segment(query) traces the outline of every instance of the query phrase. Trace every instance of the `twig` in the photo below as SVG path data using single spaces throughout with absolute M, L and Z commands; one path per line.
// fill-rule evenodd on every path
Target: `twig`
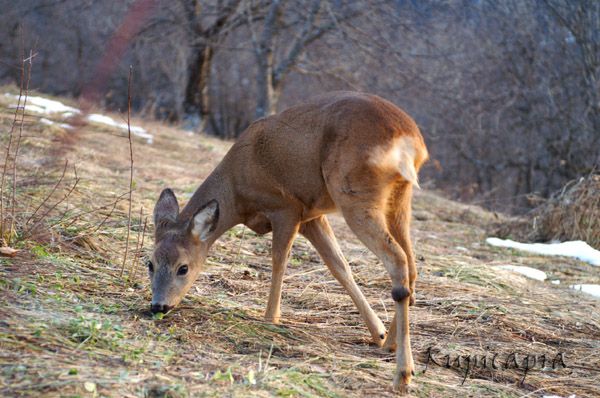
M 65 163 L 61 176 L 55 184 L 50 192 L 42 201 L 38 206 L 32 213 L 25 222 L 24 225 L 26 225 L 35 217 L 37 213 L 40 209 L 52 196 L 58 187 L 61 183 L 65 175 L 67 168 L 68 164 L 68 160 L 66 160 Z
M 131 111 L 131 88 L 132 68 L 131 64 L 129 69 L 128 84 L 128 99 L 127 118 L 128 136 L 130 155 L 130 169 L 129 192 L 128 219 L 127 227 L 126 244 L 121 271 L 119 277 L 122 277 L 127 259 L 129 246 L 129 241 L 131 225 L 131 212 L 132 202 L 133 180 L 133 149 L 131 135 L 130 117 Z
M 28 92 L 31 75 L 33 53 L 30 49 L 30 55 L 27 60 L 23 60 L 23 70 L 25 67 L 25 63 L 28 62 L 29 64 L 25 86 L 25 95 L 23 105 L 23 110 L 21 116 L 21 121 L 19 125 L 19 132 L 15 148 L 15 153 L 13 159 L 13 179 L 12 200 L 10 232 L 8 239 L 7 245 L 10 245 L 10 240 L 14 231 L 16 208 L 16 196 L 17 174 L 17 162 L 18 154 L 22 137 L 26 105 L 28 96 Z
M 142 230 L 143 214 L 143 206 L 140 207 L 139 220 L 139 227 L 137 233 L 136 240 L 136 244 L 134 253 L 134 260 L 132 261 L 132 265 L 133 269 L 128 273 L 132 276 L 131 280 L 133 280 L 133 275 L 135 271 L 135 268 L 139 254 L 140 246 L 139 248 L 140 240 L 140 235 Z
M 264 374 L 266 374 L 268 372 L 268 368 L 271 357 L 273 352 L 273 347 L 274 345 L 275 344 L 271 343 L 268 355 L 266 359 L 264 370 Z
M 115 200 L 112 207 L 110 211 L 100 223 L 96 226 L 92 232 L 97 232 L 106 222 L 112 215 L 115 209 L 117 204 L 120 202 L 121 198 L 119 198 Z M 99 208 L 96 210 L 101 210 L 102 208 L 103 207 Z M 108 206 L 103 206 L 105 207 L 109 206 L 107 205 Z
M 50 226 L 52 227 L 56 226 L 60 222 L 70 220 L 72 221 L 68 224 L 63 227 L 67 228 L 71 226 L 83 216 L 89 214 L 94 213 L 100 210 L 107 208 L 112 205 L 113 206 L 110 212 L 105 218 L 92 232 L 97 232 L 111 216 L 115 209 L 117 204 L 122 200 L 124 196 L 128 194 L 128 192 L 125 192 L 117 197 L 114 201 L 109 203 L 92 209 L 87 211 L 81 212 L 77 214 L 71 216 L 58 221 Z
M 74 167 L 75 181 L 72 186 L 63 197 L 52 206 L 48 210 L 42 214 L 37 222 L 36 222 L 23 233 L 23 237 L 29 236 L 30 232 L 36 228 L 47 217 L 49 213 L 53 210 L 60 204 L 70 197 L 70 196 L 77 186 L 80 180 L 79 176 L 77 175 L 77 171 L 75 165 Z
M 143 225 L 141 242 L 138 253 L 137 258 L 137 263 L 138 265 L 134 267 L 134 271 L 133 273 L 132 280 L 134 280 L 137 272 L 137 269 L 142 267 L 141 266 L 142 252 L 144 244 L 144 240 L 147 227 L 147 220 L 148 222 L 147 216 L 144 220 L 144 224 Z
M 10 156 L 10 151 L 12 144 L 15 127 L 18 119 L 18 113 L 22 108 L 24 113 L 24 108 L 21 107 L 21 101 L 23 93 L 24 83 L 24 65 L 23 58 L 24 60 L 23 48 L 21 48 L 21 58 L 22 62 L 21 65 L 20 88 L 17 104 L 15 111 L 13 120 L 9 134 L 9 141 L 6 150 L 0 185 L 0 240 L 4 240 L 4 184 L 8 167 L 8 163 Z M 5 245 L 9 245 L 8 241 Z
M 247 226 L 243 225 L 242 233 L 238 246 L 236 255 L 234 260 L 229 270 L 230 273 L 233 269 L 235 265 L 239 264 L 238 262 L 241 251 L 242 244 L 244 239 L 246 228 L 246 227 Z

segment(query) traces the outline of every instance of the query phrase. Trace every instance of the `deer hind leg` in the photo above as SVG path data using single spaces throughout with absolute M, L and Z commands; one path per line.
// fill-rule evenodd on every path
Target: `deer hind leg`
M 387 224 L 391 234 L 400 245 L 404 251 L 407 257 L 410 289 L 411 293 L 410 300 L 410 305 L 414 305 L 416 297 L 415 297 L 417 272 L 410 234 L 411 207 L 412 193 L 412 184 L 404 182 L 400 182 L 396 186 L 388 200 Z
M 396 355 L 397 366 L 394 381 L 394 387 L 402 392 L 406 392 L 415 368 L 410 345 L 409 324 L 409 318 L 410 282 L 407 256 L 400 244 L 395 240 L 388 229 L 386 217 L 382 210 L 382 201 L 367 202 L 363 200 L 348 201 L 340 206 L 347 223 L 360 240 L 382 261 L 392 280 L 392 297 L 395 302 L 396 313 L 394 318 L 396 331 L 395 341 L 397 346 Z
M 305 224 L 301 228 L 300 232 L 310 241 L 317 251 L 332 274 L 345 289 L 353 301 L 366 324 L 371 334 L 374 343 L 381 347 L 384 341 L 386 335 L 384 325 L 372 309 L 354 279 L 350 268 L 343 255 L 327 219 L 324 215 Z
M 388 199 L 388 204 L 386 216 L 388 228 L 391 234 L 405 252 L 407 258 L 410 292 L 409 304 L 414 306 L 415 300 L 416 288 L 415 288 L 417 272 L 410 235 L 411 204 L 412 192 L 412 185 L 404 182 L 399 182 L 395 187 Z M 396 336 L 395 321 L 392 322 L 384 347 L 392 352 L 396 349 Z
M 295 237 L 299 229 L 299 224 L 295 218 L 283 215 L 279 215 L 272 218 L 271 221 L 273 227 L 272 248 L 272 277 L 269 296 L 265 315 L 265 319 L 276 324 L 280 322 L 281 312 L 281 300 L 283 279 L 289 257 L 290 251 Z

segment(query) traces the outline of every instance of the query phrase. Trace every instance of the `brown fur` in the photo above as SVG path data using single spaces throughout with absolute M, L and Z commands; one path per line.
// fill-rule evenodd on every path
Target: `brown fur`
M 202 268 L 208 249 L 218 237 L 233 226 L 242 223 L 260 234 L 273 231 L 273 274 L 266 318 L 279 323 L 282 282 L 292 242 L 298 232 L 304 234 L 315 247 L 334 276 L 345 287 L 364 319 L 376 344 L 391 348 L 398 347 L 395 386 L 405 391 L 414 371 L 408 326 L 408 304 L 414 301 L 416 271 L 409 233 L 412 186 L 417 184 L 416 174 L 428 156 L 422 136 L 413 120 L 393 104 L 377 96 L 352 92 L 337 92 L 322 96 L 251 124 L 172 223 L 174 195 L 170 191 L 160 197 L 155 210 L 156 248 L 153 258 L 156 268 L 153 278 L 153 292 L 163 300 L 160 304 L 174 306 L 181 300 Z M 356 284 L 324 214 L 337 210 L 341 211 L 351 229 L 358 237 L 383 263 L 391 277 L 396 308 L 396 314 L 385 343 L 385 329 Z M 181 277 L 174 276 L 183 262 L 190 266 L 189 276 Z M 202 209 L 211 199 L 219 203 L 216 212 Z M 157 286 L 157 275 L 161 275 L 161 286 Z M 204 240 L 199 238 L 201 232 L 208 237 Z

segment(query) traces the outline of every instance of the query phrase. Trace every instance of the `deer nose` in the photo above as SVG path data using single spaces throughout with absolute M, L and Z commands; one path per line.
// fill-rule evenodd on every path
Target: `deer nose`
M 161 304 L 151 304 L 151 312 L 155 314 L 156 313 L 160 313 L 158 312 L 165 314 L 173 308 L 172 306 Z

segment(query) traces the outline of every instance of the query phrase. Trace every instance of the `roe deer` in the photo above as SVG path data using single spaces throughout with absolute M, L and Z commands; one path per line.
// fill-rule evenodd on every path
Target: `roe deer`
M 265 318 L 275 323 L 279 322 L 283 278 L 292 243 L 297 233 L 303 234 L 314 246 L 333 275 L 347 291 L 367 325 L 375 344 L 397 350 L 397 365 L 394 381 L 395 388 L 405 391 L 415 371 L 410 345 L 408 307 L 414 302 L 416 270 L 409 232 L 412 186 L 417 184 L 417 172 L 428 157 L 426 146 L 415 122 L 394 104 L 374 95 L 352 92 L 334 92 L 254 122 L 243 133 L 221 162 L 196 191 L 181 212 L 176 198 L 169 188 L 162 192 L 154 209 L 155 249 L 148 265 L 152 286 L 152 312 L 166 312 L 179 303 L 203 268 L 208 250 L 218 237 L 237 224 L 243 223 L 258 234 L 272 233 L 272 278 Z M 380 259 L 391 278 L 396 312 L 386 339 L 386 329 L 355 282 L 325 215 L 339 209 L 354 234 Z

